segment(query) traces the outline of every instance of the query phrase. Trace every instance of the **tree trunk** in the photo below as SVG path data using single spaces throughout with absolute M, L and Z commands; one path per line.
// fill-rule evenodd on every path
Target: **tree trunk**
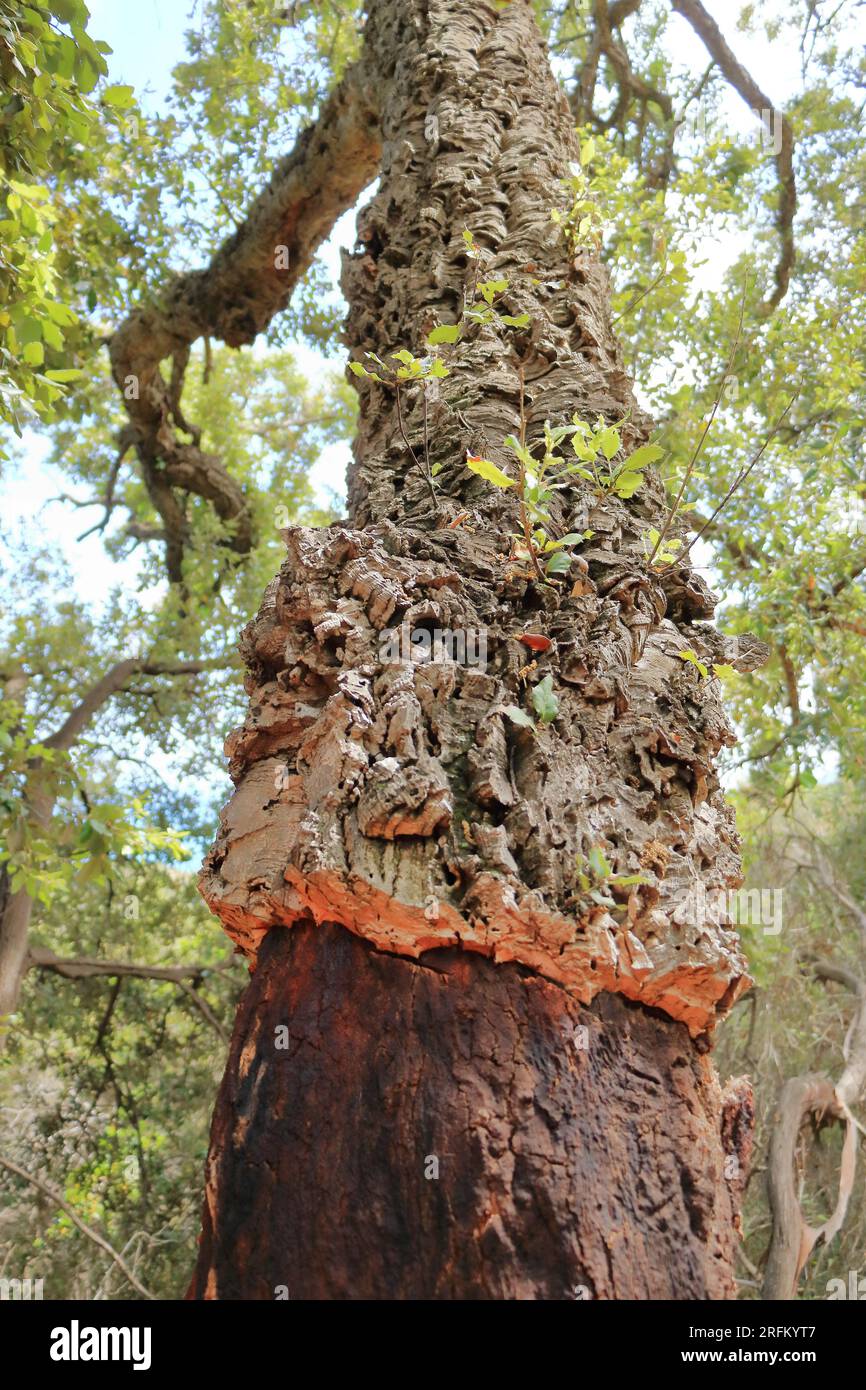
M 212 1129 L 201 1251 L 191 1297 L 484 1297 L 730 1298 L 738 1200 L 749 1137 L 749 1095 L 740 1085 L 724 1105 L 706 1052 L 713 1029 L 748 979 L 732 926 L 699 909 L 700 892 L 739 883 L 736 832 L 713 768 L 718 749 L 731 738 L 716 683 L 679 655 L 732 659 L 708 620 L 715 601 L 691 570 L 647 563 L 646 532 L 664 526 L 665 495 L 654 474 L 630 500 L 580 480 L 555 495 L 555 533 L 592 531 L 566 577 L 543 584 L 509 560 L 509 534 L 520 530 L 515 488 L 495 490 L 466 468 L 467 452 L 509 469 L 508 434 L 537 447 L 546 421 L 621 421 L 625 454 L 646 441 L 650 422 L 635 403 L 611 328 L 605 270 L 591 251 L 570 252 L 549 212 L 569 202 L 561 181 L 578 150 L 528 2 L 494 5 L 458 0 L 372 0 L 363 59 L 381 107 L 382 171 L 378 193 L 359 217 L 360 252 L 344 260 L 348 341 L 361 364 L 406 348 L 420 358 L 433 326 L 456 323 L 475 298 L 480 264 L 467 255 L 466 228 L 486 255 L 480 279 L 508 282 L 487 322 L 465 321 L 442 381 L 400 388 L 364 380 L 350 491 L 351 524 L 286 531 L 287 559 L 243 639 L 250 713 L 226 744 L 236 788 L 203 871 L 202 892 L 256 970 L 240 1011 Z M 512 721 L 505 707 L 533 710 L 526 694 L 550 674 L 556 714 L 533 730 Z M 467 643 L 437 651 L 444 634 Z

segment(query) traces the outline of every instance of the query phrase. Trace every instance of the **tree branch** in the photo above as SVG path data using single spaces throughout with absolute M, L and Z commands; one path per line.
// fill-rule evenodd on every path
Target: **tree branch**
M 866 1084 L 866 984 L 851 971 L 827 961 L 816 961 L 812 967 L 818 979 L 841 983 L 853 991 L 858 1004 L 850 1030 L 847 1065 L 836 1084 L 820 1073 L 792 1078 L 782 1087 L 770 1143 L 768 1159 L 768 1189 L 773 1225 L 762 1296 L 765 1300 L 794 1299 L 801 1273 L 812 1251 L 819 1242 L 828 1243 L 844 1224 L 855 1175 L 858 1123 L 849 1108 L 861 1095 Z M 832 1215 L 818 1228 L 811 1227 L 804 1219 L 794 1181 L 794 1160 L 801 1127 L 810 1116 L 818 1127 L 833 1119 L 846 1125 L 836 1204 Z
M 47 948 L 32 946 L 28 954 L 27 967 L 53 972 L 67 979 L 76 979 L 100 977 L 130 977 L 166 981 L 177 984 L 190 980 L 199 980 L 214 968 L 203 965 L 158 966 L 139 963 L 97 959 L 84 957 L 60 958 Z
M 24 1180 L 45 1195 L 64 1212 L 85 1236 L 110 1256 L 130 1283 L 143 1298 L 153 1301 L 156 1297 L 143 1286 L 121 1256 L 107 1240 L 84 1221 L 56 1188 L 31 1174 L 12 1161 L 0 1155 L 0 1165 Z
M 137 658 L 131 658 L 115 664 L 87 693 L 58 729 L 43 741 L 45 747 L 65 751 L 73 746 L 91 719 L 110 697 L 123 689 L 127 680 L 135 674 L 177 676 L 201 673 L 230 665 L 226 658 L 179 663 L 156 663 Z M 16 1009 L 22 980 L 27 967 L 29 925 L 32 911 L 32 899 L 24 887 L 13 893 L 7 889 L 0 893 L 0 1022 Z M 27 800 L 33 815 L 46 826 L 53 809 L 53 795 L 39 784 L 39 757 L 31 762 Z M 9 881 L 4 869 L 0 874 L 0 888 Z M 0 1048 L 4 1040 L 0 1034 Z
M 254 543 L 251 516 L 242 491 L 217 456 L 201 451 L 199 431 L 184 420 L 180 408 L 183 375 L 191 344 L 201 337 L 216 338 L 234 348 L 253 342 L 285 304 L 339 215 L 350 207 L 378 170 L 380 143 L 376 106 L 364 62 L 353 65 L 324 105 L 317 122 L 301 133 L 294 151 L 277 164 L 270 182 L 254 201 L 245 220 L 217 251 L 207 268 L 177 276 L 159 299 L 133 311 L 109 341 L 112 374 L 123 399 L 149 495 L 164 524 L 169 579 L 180 582 L 187 525 L 174 493 L 175 489 L 206 498 L 230 531 L 230 548 L 246 555 Z M 160 371 L 160 362 L 172 361 L 172 379 L 167 384 Z
M 698 36 L 728 82 L 754 112 L 760 116 L 775 142 L 775 123 L 780 127 L 780 147 L 775 156 L 780 192 L 776 221 L 781 243 L 781 249 L 775 272 L 775 289 L 762 306 L 763 313 L 769 313 L 781 302 L 787 291 L 795 258 L 793 222 L 797 204 L 796 187 L 793 165 L 793 133 L 787 118 L 766 95 L 734 55 L 715 21 L 699 0 L 671 0 L 673 10 L 685 18 Z
M 201 1014 L 225 1044 L 229 1041 L 228 1034 L 206 1000 L 199 995 L 189 981 L 199 982 L 207 973 L 213 973 L 214 968 L 202 965 L 160 967 L 137 963 L 95 959 L 82 957 L 60 958 L 46 948 L 30 947 L 24 971 L 33 968 L 55 973 L 66 979 L 109 977 L 119 980 L 129 977 L 170 982 L 179 988 Z
M 67 751 L 73 746 L 90 720 L 111 696 L 121 691 L 130 677 L 137 674 L 176 676 L 200 674 L 209 671 L 226 668 L 231 663 L 225 658 L 203 661 L 195 661 L 180 663 L 155 663 L 135 658 L 129 658 L 116 664 L 88 692 L 59 728 L 44 740 L 45 747 Z

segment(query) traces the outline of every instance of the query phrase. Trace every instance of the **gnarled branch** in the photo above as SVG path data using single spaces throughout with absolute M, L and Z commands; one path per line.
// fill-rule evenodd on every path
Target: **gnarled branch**
M 377 172 L 380 144 L 376 107 L 364 64 L 355 64 L 324 104 L 318 121 L 301 133 L 294 150 L 277 165 L 268 186 L 256 197 L 245 220 L 217 251 L 207 268 L 176 276 L 160 298 L 133 311 L 109 340 L 112 373 L 131 421 L 129 426 L 150 498 L 163 523 L 169 579 L 180 583 L 188 523 L 176 493 L 196 494 L 210 502 L 230 533 L 230 547 L 240 555 L 248 553 L 254 542 L 251 514 L 242 490 L 218 457 L 200 448 L 200 429 L 184 420 L 179 401 L 191 345 L 201 337 L 220 340 L 233 348 L 252 343 L 284 306 L 340 214 L 350 207 Z M 164 360 L 172 363 L 171 379 L 166 382 L 159 367 Z
M 48 748 L 69 752 L 98 710 L 114 695 L 120 692 L 131 677 L 138 674 L 174 676 L 191 675 L 225 667 L 228 663 L 225 659 L 171 663 L 152 662 L 137 658 L 129 658 L 115 664 L 82 698 L 60 726 L 43 743 Z M 5 868 L 0 873 L 0 1021 L 16 1010 L 22 980 L 27 967 L 28 935 L 33 903 L 29 893 L 24 888 L 11 892 L 8 873 Z M 27 801 L 33 816 L 46 825 L 53 810 L 53 795 L 40 784 L 38 758 L 32 763 Z
M 765 1300 L 794 1299 L 800 1276 L 813 1249 L 820 1242 L 828 1243 L 844 1224 L 855 1175 L 858 1124 L 849 1107 L 858 1100 L 866 1084 L 866 984 L 852 972 L 831 962 L 819 961 L 813 964 L 814 975 L 825 981 L 833 980 L 853 990 L 857 1000 L 856 1012 L 848 1036 L 847 1064 L 837 1084 L 819 1073 L 789 1079 L 781 1089 L 768 1156 L 768 1190 L 773 1226 L 762 1296 Z M 794 1158 L 801 1128 L 809 1117 L 818 1127 L 830 1121 L 844 1122 L 846 1130 L 841 1160 L 837 1198 L 832 1215 L 818 1228 L 810 1226 L 804 1219 L 795 1186 Z
M 13 1161 L 0 1155 L 0 1165 L 25 1181 L 46 1196 L 67 1215 L 76 1227 L 92 1242 L 108 1254 L 129 1282 L 142 1297 L 152 1301 L 156 1297 L 143 1286 L 118 1252 L 101 1234 L 85 1222 L 57 1189 L 50 1184 L 30 1173 Z

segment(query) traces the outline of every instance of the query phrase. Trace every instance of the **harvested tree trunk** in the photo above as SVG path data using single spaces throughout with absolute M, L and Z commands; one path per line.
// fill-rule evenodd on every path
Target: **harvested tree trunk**
M 732 736 L 714 683 L 678 655 L 686 648 L 707 661 L 735 658 L 709 623 L 715 600 L 694 572 L 648 566 L 645 533 L 665 521 L 664 493 L 655 475 L 628 501 L 579 480 L 555 496 L 556 533 L 592 531 L 565 581 L 539 584 L 508 560 L 509 534 L 519 528 L 513 490 L 494 491 L 466 468 L 467 452 L 509 468 L 505 436 L 521 432 L 536 447 L 546 421 L 620 420 L 626 453 L 645 442 L 651 424 L 636 404 L 612 333 L 605 270 L 591 251 L 570 252 L 550 217 L 576 149 L 566 103 L 552 76 L 528 2 L 497 6 L 454 0 L 372 0 L 363 53 L 381 104 L 382 170 L 379 192 L 359 217 L 360 252 L 344 260 L 348 341 L 360 363 L 407 348 L 420 357 L 433 326 L 458 323 L 479 278 L 462 233 L 468 228 L 487 257 L 480 277 L 509 283 L 496 307 L 530 326 L 465 321 L 439 384 L 394 389 L 365 380 L 350 488 L 351 524 L 284 532 L 288 557 L 243 638 L 250 712 L 226 744 L 236 788 L 203 871 L 202 893 L 256 970 L 240 1011 L 214 1121 L 206 1182 L 204 1234 L 190 1296 L 217 1298 L 323 1297 L 548 1298 L 731 1298 L 739 1195 L 750 1138 L 748 1089 L 735 1086 L 725 1107 L 706 1051 L 715 1025 L 749 981 L 733 927 L 694 910 L 697 892 L 739 884 L 736 831 L 713 770 L 715 754 Z M 557 716 L 539 731 L 519 727 L 504 712 L 550 674 Z M 598 848 L 628 886 L 609 886 L 617 905 L 587 896 L 580 869 Z M 430 645 L 441 634 L 483 635 L 485 660 L 455 660 Z
M 203 1239 L 194 1292 L 203 1297 L 271 1299 L 282 1285 L 291 1298 L 484 1299 L 705 1299 L 729 1297 L 735 1202 L 721 1172 L 718 1091 L 709 1060 L 686 1045 L 683 1026 L 605 993 L 585 1007 L 557 986 L 512 964 L 500 965 L 458 950 L 437 951 L 414 963 L 379 951 L 338 925 L 308 925 L 268 935 L 238 1019 L 214 1122 Z M 272 1040 L 288 1021 L 288 1047 L 275 1054 Z

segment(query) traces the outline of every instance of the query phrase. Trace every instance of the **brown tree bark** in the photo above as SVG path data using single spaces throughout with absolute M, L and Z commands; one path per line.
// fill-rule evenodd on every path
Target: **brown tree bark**
M 431 952 L 419 963 L 382 953 L 337 925 L 270 932 L 241 1007 L 214 1120 L 201 1253 L 192 1293 L 200 1297 L 272 1299 L 283 1286 L 290 1298 L 359 1299 L 704 1299 L 729 1297 L 737 1196 L 722 1174 L 718 1090 L 709 1060 L 685 1043 L 683 1026 L 605 993 L 587 1008 L 542 978 L 453 949 Z M 274 1039 L 288 1021 L 288 1046 L 275 1052 Z
M 553 78 L 529 5 L 440 0 L 371 0 L 363 59 L 379 101 L 383 167 L 377 194 L 358 219 L 361 252 L 346 258 L 347 338 L 358 360 L 407 348 L 420 356 L 433 326 L 456 323 L 474 296 L 478 265 L 466 256 L 465 227 L 488 256 L 481 276 L 509 282 L 500 307 L 531 325 L 511 328 L 499 316 L 465 327 L 437 387 L 364 385 L 350 487 L 351 525 L 286 531 L 287 559 L 243 639 L 250 712 L 226 744 L 236 788 L 203 873 L 202 892 L 256 970 L 241 1009 L 213 1123 L 201 1251 L 190 1294 L 195 1297 L 547 1298 L 732 1297 L 738 1197 L 749 1143 L 749 1096 L 739 1085 L 724 1105 L 706 1052 L 714 1027 L 748 981 L 733 927 L 694 909 L 697 893 L 739 883 L 736 833 L 713 767 L 730 733 L 715 683 L 679 655 L 732 659 L 712 625 L 713 597 L 689 568 L 649 566 L 646 531 L 664 525 L 665 495 L 655 475 L 628 501 L 580 481 L 558 493 L 552 516 L 556 533 L 592 531 L 566 578 L 542 584 L 508 561 L 509 534 L 519 528 L 513 489 L 496 493 L 465 467 L 467 452 L 509 467 L 505 436 L 520 433 L 536 448 L 546 421 L 621 420 L 625 452 L 645 442 L 651 424 L 635 402 L 611 328 L 605 272 L 591 251 L 569 251 L 549 213 L 566 201 L 561 181 L 577 152 L 566 102 Z M 484 633 L 486 664 L 395 654 L 384 639 L 401 626 L 409 633 Z M 555 719 L 536 731 L 518 727 L 504 712 L 549 674 L 558 703 Z M 579 868 L 600 847 L 615 874 L 641 880 L 610 889 L 618 906 L 586 896 Z

